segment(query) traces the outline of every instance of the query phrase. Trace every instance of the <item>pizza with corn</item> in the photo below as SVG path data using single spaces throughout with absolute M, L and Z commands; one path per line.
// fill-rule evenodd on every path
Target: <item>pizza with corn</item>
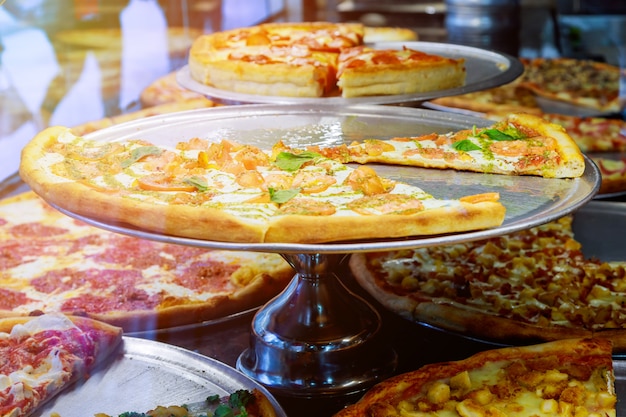
M 465 417 L 510 416 L 530 417 L 557 416 L 592 416 L 615 417 L 617 400 L 610 341 L 603 339 L 567 339 L 535 345 L 487 350 L 458 361 L 430 364 L 383 381 L 373 387 L 357 402 L 336 413 L 334 417 L 457 416 Z
M 502 343 L 528 343 L 532 341 L 545 341 L 576 337 L 594 337 L 610 339 L 618 352 L 626 350 L 626 317 L 623 312 L 626 295 L 626 262 L 605 262 L 584 256 L 581 245 L 573 235 L 571 215 L 527 230 L 479 241 L 428 248 L 352 255 L 350 262 L 351 270 L 359 283 L 379 302 L 388 309 L 410 320 L 470 336 Z

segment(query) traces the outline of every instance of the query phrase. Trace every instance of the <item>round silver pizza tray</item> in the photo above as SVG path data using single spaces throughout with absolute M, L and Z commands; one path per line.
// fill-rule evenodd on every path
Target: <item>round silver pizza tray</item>
M 490 124 L 488 120 L 456 114 L 402 107 L 372 106 L 245 105 L 202 109 L 151 117 L 114 126 L 86 135 L 91 139 L 105 141 L 118 141 L 139 137 L 157 144 L 173 144 L 194 137 L 215 141 L 226 139 L 270 149 L 276 141 L 281 140 L 294 147 L 336 145 L 369 138 L 389 138 L 397 136 L 415 136 L 435 132 L 441 133 Z M 415 237 L 380 241 L 361 241 L 314 244 L 284 243 L 237 243 L 195 239 L 161 234 L 153 231 L 79 215 L 57 207 L 62 212 L 99 227 L 139 237 L 173 243 L 204 247 L 284 253 L 346 253 L 432 246 L 486 238 L 532 227 L 566 215 L 591 199 L 600 187 L 600 175 L 597 166 L 587 159 L 583 177 L 572 179 L 549 179 L 530 176 L 512 176 L 428 169 L 390 165 L 372 165 L 381 175 L 417 186 L 439 198 L 456 198 L 466 195 L 488 192 L 498 192 L 507 212 L 504 222 L 499 228 L 457 234 Z
M 385 104 L 418 102 L 442 96 L 457 95 L 494 87 L 505 84 L 514 80 L 523 73 L 523 66 L 519 60 L 507 54 L 486 50 L 469 46 L 434 42 L 394 42 L 372 43 L 372 47 L 380 49 L 401 49 L 405 47 L 429 53 L 456 59 L 464 58 L 466 66 L 466 81 L 463 86 L 449 89 L 414 94 L 388 95 L 348 98 L 333 96 L 317 98 L 307 98 L 272 96 L 239 93 L 220 89 L 200 83 L 191 77 L 188 66 L 181 68 L 177 73 L 177 81 L 184 87 L 212 98 L 220 99 L 230 103 L 300 104 L 319 105 L 323 104 L 334 105 Z
M 44 405 L 34 416 L 48 416 L 55 412 L 64 417 L 83 417 L 103 413 L 113 416 L 117 416 L 125 412 L 146 412 L 159 406 L 191 404 L 200 404 L 210 395 L 226 396 L 240 389 L 250 390 L 255 389 L 262 391 L 266 395 L 276 411 L 278 417 L 286 417 L 284 410 L 272 395 L 261 385 L 234 369 L 218 361 L 182 348 L 159 342 L 124 336 L 122 345 L 117 353 L 105 363 L 91 373 L 88 379 L 76 383 Z
M 295 276 L 286 289 L 257 312 L 251 326 L 250 347 L 242 353 L 236 367 L 250 377 L 284 395 L 310 397 L 332 396 L 360 392 L 393 372 L 397 365 L 397 353 L 380 337 L 381 319 L 379 313 L 367 302 L 349 290 L 335 272 L 349 253 L 422 247 L 486 238 L 532 227 L 566 215 L 590 200 L 600 187 L 600 175 L 595 165 L 587 160 L 584 176 L 573 179 L 557 179 L 483 174 L 387 165 L 372 165 L 381 175 L 417 186 L 439 198 L 454 198 L 475 193 L 498 192 L 507 211 L 503 225 L 493 229 L 454 234 L 373 241 L 336 242 L 323 244 L 269 243 L 250 244 L 183 238 L 79 215 L 58 207 L 60 211 L 101 228 L 138 237 L 172 243 L 203 247 L 280 253 L 295 270 Z M 270 149 L 279 139 L 294 147 L 334 145 L 372 138 L 406 137 L 490 125 L 488 120 L 454 114 L 396 106 L 292 105 L 271 105 L 258 104 L 203 109 L 158 116 L 118 125 L 89 134 L 88 138 L 101 141 L 118 141 L 138 137 L 157 144 L 173 145 L 197 136 L 210 141 L 226 139 Z

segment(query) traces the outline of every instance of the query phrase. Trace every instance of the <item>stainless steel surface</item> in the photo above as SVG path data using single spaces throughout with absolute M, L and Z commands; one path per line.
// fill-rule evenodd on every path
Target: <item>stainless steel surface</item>
M 354 106 L 247 105 L 234 107 L 221 107 L 197 110 L 162 116 L 157 116 L 112 127 L 87 135 L 94 140 L 122 140 L 140 137 L 155 143 L 171 144 L 194 137 L 200 137 L 210 140 L 228 139 L 269 149 L 280 138 L 291 146 L 330 145 L 375 137 L 383 138 L 441 132 L 488 125 L 490 121 L 456 114 L 409 108 L 386 106 Z M 467 233 L 381 241 L 365 241 L 322 244 L 269 243 L 250 244 L 210 241 L 164 235 L 123 225 L 108 223 L 70 213 L 59 207 L 65 213 L 102 228 L 139 237 L 192 246 L 284 253 L 346 253 L 428 246 L 480 239 L 532 227 L 567 214 L 591 199 L 600 184 L 600 175 L 595 164 L 588 161 L 582 178 L 564 180 L 525 176 L 508 176 L 384 165 L 372 165 L 382 175 L 418 186 L 439 198 L 451 198 L 482 192 L 499 192 L 508 212 L 503 225 L 497 228 Z
M 518 59 L 507 54 L 461 45 L 433 42 L 385 42 L 372 44 L 374 48 L 401 49 L 405 46 L 409 48 L 457 59 L 464 58 L 466 66 L 466 80 L 465 85 L 460 87 L 423 93 L 396 95 L 374 96 L 349 98 L 335 97 L 309 98 L 270 96 L 237 93 L 216 88 L 200 83 L 191 77 L 188 66 L 181 68 L 177 74 L 177 80 L 184 87 L 213 98 L 221 99 L 234 103 L 298 104 L 321 105 L 319 104 L 337 105 L 378 104 L 407 103 L 426 100 L 442 96 L 457 95 L 494 87 L 513 81 L 523 72 L 523 66 Z
M 145 412 L 154 408 L 158 405 L 179 405 L 202 401 L 211 394 L 227 395 L 239 389 L 258 389 L 266 394 L 280 417 L 287 417 L 282 408 L 275 399 L 264 387 L 232 368 L 220 362 L 187 350 L 163 343 L 124 336 L 122 349 L 112 360 L 91 374 L 89 378 L 74 385 L 45 405 L 36 416 L 49 416 L 53 411 L 64 417 L 79 417 L 92 416 L 97 413 L 105 413 L 116 416 L 127 411 Z
M 626 202 L 592 201 L 576 211 L 574 215 L 573 229 L 576 238 L 581 242 L 583 253 L 588 257 L 594 257 L 606 262 L 617 261 L 626 262 Z
M 491 191 L 499 192 L 508 212 L 503 227 L 476 232 L 400 240 L 319 244 L 240 244 L 180 238 L 98 221 L 66 212 L 70 215 L 102 228 L 143 238 L 194 246 L 281 253 L 298 271 L 287 289 L 258 312 L 252 324 L 251 346 L 239 358 L 238 367 L 258 381 L 285 395 L 300 396 L 335 396 L 363 390 L 395 370 L 396 354 L 378 340 L 380 317 L 371 306 L 345 289 L 333 270 L 345 253 L 429 246 L 499 235 L 539 224 L 567 214 L 589 200 L 600 186 L 600 176 L 594 164 L 588 163 L 583 178 L 566 180 L 466 173 L 453 171 L 379 165 L 374 167 L 384 176 L 414 184 L 441 198 Z M 426 110 L 380 106 L 347 107 L 343 106 L 251 105 L 201 110 L 154 117 L 101 130 L 89 135 L 91 139 L 112 141 L 139 137 L 158 144 L 172 144 L 195 136 L 211 140 L 230 139 L 268 149 L 279 139 L 294 146 L 339 144 L 374 137 L 408 136 L 488 125 L 486 120 Z
M 243 352 L 237 363 L 237 369 L 283 395 L 312 397 L 345 395 L 359 392 L 393 374 L 397 365 L 397 354 L 380 336 L 381 319 L 378 313 L 371 305 L 348 289 L 335 274 L 344 255 L 293 254 L 284 256 L 298 273 L 283 293 L 263 307 L 256 315 L 252 324 L 251 347 Z M 284 370 L 284 364 L 290 364 L 289 370 Z
M 614 359 L 613 364 L 614 368 L 616 392 L 618 400 L 616 407 L 616 417 L 622 417 L 626 416 L 626 362 L 623 358 L 621 359 Z

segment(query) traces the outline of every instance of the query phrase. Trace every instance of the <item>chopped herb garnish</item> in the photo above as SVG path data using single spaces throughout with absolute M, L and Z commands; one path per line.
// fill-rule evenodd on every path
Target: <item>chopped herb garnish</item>
M 455 150 L 468 152 L 471 151 L 477 150 L 481 150 L 481 148 L 470 140 L 469 139 L 465 139 L 465 140 L 458 141 L 453 143 L 452 146 Z
M 213 403 L 218 402 L 220 401 L 220 397 L 219 394 L 213 394 L 215 395 L 211 395 L 206 398 L 207 403 Z
M 318 153 L 306 151 L 301 153 L 296 154 L 287 152 L 281 152 L 277 155 L 275 163 L 280 168 L 286 171 L 295 171 L 299 169 L 306 163 L 314 160 L 322 156 Z
M 252 393 L 246 390 L 238 390 L 229 396 L 229 404 L 233 407 L 239 408 L 244 406 L 248 404 L 250 400 L 254 398 Z
M 184 181 L 185 184 L 191 185 L 198 189 L 200 191 L 207 191 L 208 189 L 208 185 L 207 181 L 203 178 L 198 176 L 192 176 L 194 177 L 185 178 Z
M 146 156 L 153 155 L 159 155 L 164 151 L 156 146 L 143 146 L 133 149 L 131 152 L 131 156 L 127 159 L 122 161 L 121 164 L 122 168 L 126 168 Z
M 289 189 L 283 190 L 277 190 L 273 188 L 269 188 L 270 201 L 280 204 L 284 203 L 295 197 L 295 196 L 301 192 L 300 188 Z

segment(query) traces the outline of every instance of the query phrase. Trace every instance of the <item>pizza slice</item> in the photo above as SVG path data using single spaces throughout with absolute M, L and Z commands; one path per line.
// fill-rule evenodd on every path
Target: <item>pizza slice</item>
M 362 45 L 343 49 L 338 58 L 337 84 L 343 97 L 422 93 L 432 91 L 448 89 L 461 86 L 465 83 L 466 73 L 464 59 L 454 59 L 406 48 L 400 50 L 390 49 L 377 49 Z
M 331 158 L 344 162 L 397 164 L 431 168 L 443 168 L 489 173 L 515 175 L 534 175 L 551 178 L 574 178 L 582 175 L 585 168 L 584 157 L 578 146 L 561 126 L 554 124 L 534 115 L 520 113 L 511 115 L 485 128 L 476 128 L 442 134 L 435 133 L 414 137 L 404 137 L 381 140 L 374 139 L 333 147 L 314 147 L 309 149 Z
M 610 341 L 598 339 L 570 339 L 548 343 L 521 347 L 509 347 L 484 351 L 459 361 L 429 364 L 419 369 L 396 376 L 381 382 L 372 388 L 357 402 L 336 413 L 334 417 L 448 416 L 537 416 L 560 415 L 615 416 L 617 402 Z
M 273 96 L 302 97 L 320 97 L 335 89 L 336 54 L 322 51 L 314 51 L 303 45 L 282 46 L 266 45 L 240 47 L 231 51 L 216 51 L 206 50 L 197 41 L 191 48 L 189 58 L 189 68 L 192 78 L 204 84 L 210 85 L 216 88 L 237 93 Z
M 89 319 L 59 315 L 43 315 L 34 317 L 8 318 L 0 319 L 0 350 L 2 357 L 0 368 L 0 416 L 20 417 L 30 415 L 46 402 L 63 391 L 71 384 L 87 376 L 94 367 L 107 360 L 121 342 L 122 329 Z
M 41 132 L 23 149 L 20 176 L 44 199 L 79 214 L 171 235 L 230 242 L 297 242 L 304 243 L 415 236 L 458 232 L 499 226 L 504 221 L 505 209 L 496 193 L 471 195 L 455 199 L 436 198 L 418 186 L 382 178 L 370 166 L 351 167 L 313 152 L 278 152 L 227 141 L 216 142 L 195 138 L 168 146 L 155 144 L 139 139 L 112 142 L 91 140 L 73 135 L 69 129 L 54 126 Z

